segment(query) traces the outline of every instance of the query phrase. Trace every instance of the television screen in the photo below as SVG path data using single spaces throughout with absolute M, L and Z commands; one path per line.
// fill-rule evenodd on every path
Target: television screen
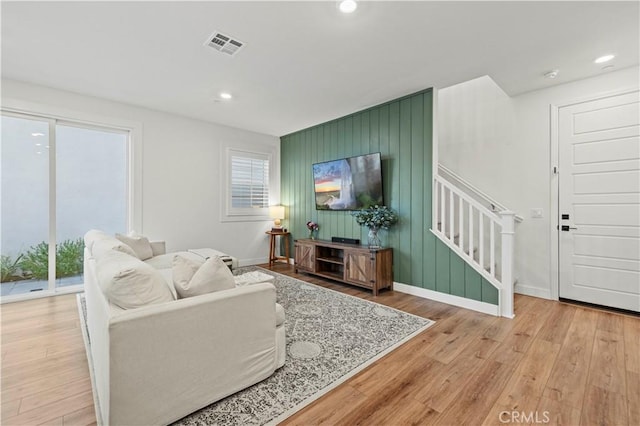
M 382 173 L 381 168 L 381 156 L 379 152 L 370 154 L 313 164 L 316 210 L 362 210 L 374 205 L 383 205 Z

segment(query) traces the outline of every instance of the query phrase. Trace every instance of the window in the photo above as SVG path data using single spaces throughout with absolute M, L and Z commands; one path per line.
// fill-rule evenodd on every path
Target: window
M 249 156 L 248 152 L 240 154 L 231 154 L 231 205 L 232 209 L 259 209 L 268 207 L 269 203 L 269 162 L 268 158 L 258 158 L 258 155 Z
M 35 292 L 42 294 L 79 290 L 83 281 L 83 237 L 87 230 L 97 228 L 109 232 L 127 232 L 129 219 L 129 158 L 130 136 L 128 130 L 100 127 L 43 116 L 3 112 L 2 117 L 1 166 L 2 179 L 1 206 L 1 236 L 2 274 L 0 288 L 3 299 L 18 297 Z
M 223 190 L 226 194 L 225 211 L 223 211 L 223 220 L 234 221 L 259 220 L 269 220 L 268 211 L 272 189 L 272 175 L 271 171 L 273 166 L 272 157 L 270 153 L 248 151 L 228 148 L 225 157 L 227 172 L 227 179 Z

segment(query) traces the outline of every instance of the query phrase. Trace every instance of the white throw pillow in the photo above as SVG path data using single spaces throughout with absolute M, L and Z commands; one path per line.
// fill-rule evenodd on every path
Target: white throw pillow
M 196 262 L 181 255 L 174 255 L 172 262 L 172 278 L 174 287 L 178 293 L 179 298 L 183 298 L 181 291 L 189 288 L 189 283 L 202 264 Z
M 109 237 L 109 238 L 97 240 L 94 241 L 90 249 L 93 257 L 98 258 L 104 254 L 111 251 L 116 250 L 137 259 L 137 256 L 133 249 L 126 244 L 119 240 L 113 237 Z
M 186 298 L 223 290 L 235 288 L 235 282 L 232 274 L 229 269 L 219 257 L 215 256 L 208 259 L 201 265 L 191 260 L 181 256 L 175 256 L 173 262 L 173 279 L 176 290 L 180 298 Z
M 133 309 L 148 305 L 173 301 L 173 296 L 160 272 L 136 258 L 118 251 L 113 250 L 105 253 L 96 260 L 96 272 L 99 284 L 107 299 L 115 305 L 123 309 Z
M 136 236 L 134 237 L 121 234 L 116 234 L 116 238 L 130 247 L 135 253 L 137 257 L 141 260 L 145 260 L 153 257 L 153 251 L 151 245 L 149 241 L 146 237 L 142 236 Z

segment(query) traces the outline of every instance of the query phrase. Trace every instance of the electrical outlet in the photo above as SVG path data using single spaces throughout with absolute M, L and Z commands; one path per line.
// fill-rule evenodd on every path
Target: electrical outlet
M 541 208 L 535 208 L 531 209 L 531 218 L 543 218 L 543 209 Z

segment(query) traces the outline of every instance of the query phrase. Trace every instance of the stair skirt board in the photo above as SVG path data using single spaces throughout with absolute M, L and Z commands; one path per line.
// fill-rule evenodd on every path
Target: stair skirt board
M 455 234 L 453 240 L 453 244 L 461 250 L 468 255 L 468 247 L 459 247 L 459 234 Z M 474 245 L 473 250 L 473 259 L 477 262 L 479 262 L 479 258 L 478 247 Z M 485 271 L 490 272 L 490 264 L 485 264 L 484 267 Z M 496 271 L 496 278 L 501 282 L 501 274 Z M 446 231 L 443 236 L 450 242 L 449 235 Z M 498 263 L 497 260 L 494 264 L 495 270 L 498 271 Z M 441 227 L 439 222 L 438 227 L 438 231 L 441 232 Z M 441 237 L 442 240 L 442 236 Z
M 499 306 L 492 304 L 462 297 L 439 292 L 432 290 L 400 283 L 394 282 L 394 291 L 404 293 L 447 304 L 495 316 L 500 316 Z
M 460 239 L 460 235 L 457 234 L 453 236 L 453 244 L 461 250 L 468 255 L 470 250 L 466 247 L 460 247 L 458 243 L 459 243 Z M 473 258 L 476 262 L 480 262 L 480 255 L 478 252 L 478 247 L 474 245 L 473 250 Z M 484 264 L 484 270 L 491 273 L 491 265 Z M 499 273 L 496 272 L 496 277 L 498 281 L 502 281 Z M 493 266 L 497 272 L 498 269 L 498 262 L 496 261 Z M 449 238 L 449 234 L 445 233 L 445 237 L 450 242 Z M 438 225 L 438 231 L 440 231 L 440 227 Z M 466 263 L 466 258 L 465 261 Z
M 467 250 L 458 246 L 456 239 L 455 241 L 456 236 L 454 236 L 454 241 L 453 245 L 446 235 L 444 238 L 438 233 L 433 231 L 431 232 L 448 246 L 453 249 L 455 247 L 456 251 L 457 250 L 463 251 L 467 256 L 469 254 Z M 498 281 L 502 281 L 498 266 L 497 260 L 494 264 L 495 272 L 496 270 L 495 277 Z M 473 247 L 473 257 L 474 261 L 479 262 L 478 247 Z M 476 265 L 469 263 L 467 259 L 456 252 L 456 254 L 468 264 L 475 267 Z M 486 272 L 490 274 L 490 264 L 485 264 L 483 267 Z

